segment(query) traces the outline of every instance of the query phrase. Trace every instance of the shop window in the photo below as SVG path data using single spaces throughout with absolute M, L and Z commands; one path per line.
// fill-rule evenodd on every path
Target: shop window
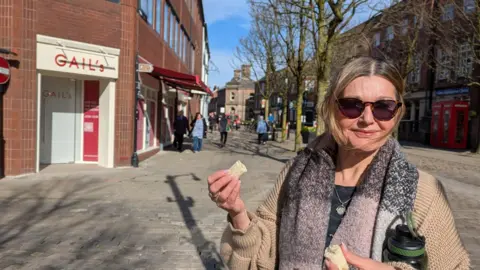
M 167 43 L 169 40 L 169 10 L 170 8 L 168 4 L 165 4 L 164 13 L 164 21 L 163 19 L 164 26 L 164 39 Z
M 443 12 L 441 18 L 444 22 L 445 21 L 453 20 L 454 16 L 454 4 L 446 4 L 443 8 Z
M 142 17 L 151 25 L 153 24 L 153 0 L 140 0 L 139 11 Z
M 162 11 L 161 13 L 162 0 L 156 0 L 156 21 L 155 19 L 156 24 L 155 28 L 156 28 L 157 33 L 161 34 L 161 26 L 162 18 L 161 20 Z

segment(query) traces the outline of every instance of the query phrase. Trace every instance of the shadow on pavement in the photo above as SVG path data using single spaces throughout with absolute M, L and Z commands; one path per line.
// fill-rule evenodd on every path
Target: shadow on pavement
M 142 234 L 142 229 L 130 219 L 128 215 L 112 213 L 112 209 L 122 209 L 123 205 L 118 205 L 88 197 L 88 195 L 102 188 L 103 182 L 96 179 L 77 178 L 72 184 L 72 179 L 62 179 L 50 180 L 31 185 L 15 186 L 9 189 L 3 189 L 0 195 L 0 210 L 2 214 L 0 220 L 0 269 L 133 269 L 147 265 L 145 260 L 135 254 L 137 250 L 134 243 L 128 239 L 129 234 Z
M 167 175 L 165 182 L 170 185 L 174 198 L 168 197 L 167 202 L 176 202 L 180 209 L 186 226 L 190 232 L 191 236 L 189 240 L 196 248 L 199 256 L 206 270 L 215 269 L 226 269 L 219 254 L 215 243 L 206 239 L 203 233 L 199 227 L 190 209 L 194 206 L 195 202 L 192 197 L 185 197 L 182 193 L 176 181 L 177 177 L 187 176 L 191 176 L 194 181 L 201 181 L 201 179 L 191 172 L 190 174 L 174 175 Z
M 293 152 L 287 149 L 275 146 L 268 142 L 266 145 L 259 145 L 256 140 L 243 140 L 245 141 L 237 140 L 233 140 L 227 143 L 225 149 L 231 153 L 239 154 L 244 155 L 258 156 L 268 158 L 280 162 L 285 163 L 290 160 Z M 285 157 L 281 156 L 288 155 Z

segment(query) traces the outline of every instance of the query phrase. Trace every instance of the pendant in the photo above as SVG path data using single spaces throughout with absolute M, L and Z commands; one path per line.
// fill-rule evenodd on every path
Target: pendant
M 338 215 L 342 216 L 344 215 L 346 210 L 345 206 L 341 205 L 339 205 L 336 209 L 337 214 L 340 214 Z

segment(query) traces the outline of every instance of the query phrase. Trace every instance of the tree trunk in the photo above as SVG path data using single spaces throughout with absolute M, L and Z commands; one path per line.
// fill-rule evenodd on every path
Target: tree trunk
M 302 124 L 303 103 L 303 91 L 298 91 L 300 90 L 299 88 L 301 87 L 297 87 L 298 95 L 297 94 L 296 114 L 296 125 L 295 146 L 295 152 L 299 151 L 301 147 L 302 143 L 302 138 L 301 134 Z
M 327 81 L 322 78 L 324 76 L 317 76 L 317 94 L 316 115 L 317 124 L 316 133 L 317 137 L 325 132 L 325 124 L 321 116 L 321 105 L 323 102 L 327 89 L 328 85 L 328 81 Z
M 269 97 L 268 99 L 264 99 L 265 101 L 264 115 L 264 119 L 267 121 L 268 120 L 269 110 L 270 105 L 269 102 Z
M 283 98 L 284 102 L 282 110 L 282 136 L 281 141 L 284 142 L 287 138 L 287 133 L 288 129 L 287 125 L 288 107 L 288 100 Z

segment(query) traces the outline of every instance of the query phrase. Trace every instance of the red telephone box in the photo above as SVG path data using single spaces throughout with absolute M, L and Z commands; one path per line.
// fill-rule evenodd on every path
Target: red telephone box
M 431 137 L 431 146 L 454 149 L 459 149 L 466 148 L 467 144 L 468 126 L 468 102 L 462 101 L 445 101 L 441 102 L 432 103 Z

